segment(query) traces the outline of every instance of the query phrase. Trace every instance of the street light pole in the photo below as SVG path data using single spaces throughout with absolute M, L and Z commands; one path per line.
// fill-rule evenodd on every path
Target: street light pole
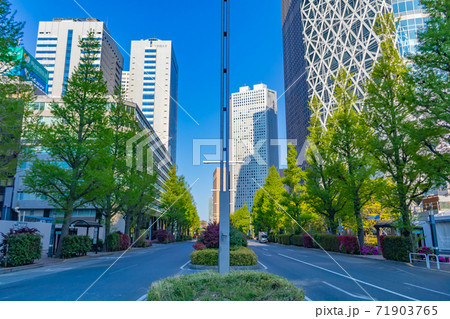
M 221 141 L 220 164 L 220 184 L 219 223 L 219 259 L 218 257 L 219 274 L 229 273 L 230 265 L 230 257 L 229 252 L 230 244 L 229 240 L 230 222 L 230 193 L 229 154 L 229 92 L 229 25 L 230 21 L 229 16 L 230 9 L 229 0 L 222 0 L 221 14 L 222 18 L 221 27 L 221 86 L 220 119 L 220 137 Z

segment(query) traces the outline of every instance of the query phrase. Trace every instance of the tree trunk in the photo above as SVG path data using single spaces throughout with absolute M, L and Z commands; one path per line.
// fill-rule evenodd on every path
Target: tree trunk
M 73 203 L 69 203 L 68 207 L 67 208 L 64 213 L 64 219 L 61 232 L 61 235 L 59 239 L 56 254 L 57 257 L 62 257 L 62 245 L 64 237 L 68 236 L 69 235 L 69 231 L 71 218 L 73 211 Z
M 361 213 L 361 202 L 359 197 L 357 193 L 354 196 L 354 209 L 357 225 L 358 242 L 361 250 L 364 244 L 364 231 L 362 218 Z
M 129 234 L 130 233 L 131 223 L 131 214 L 127 214 L 125 217 L 125 234 Z

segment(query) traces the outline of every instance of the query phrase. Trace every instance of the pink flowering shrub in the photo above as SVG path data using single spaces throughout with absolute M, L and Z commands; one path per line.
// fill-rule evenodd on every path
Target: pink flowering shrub
M 364 245 L 361 251 L 363 255 L 378 255 L 378 247 L 373 245 Z
M 439 257 L 439 262 L 446 262 L 446 263 L 450 262 L 450 258 L 448 257 Z
M 202 250 L 206 249 L 206 246 L 204 244 L 197 242 L 192 246 L 195 250 Z
M 307 234 L 303 235 L 303 246 L 307 248 L 312 248 L 313 246 L 313 237 L 310 235 Z
M 427 254 L 434 254 L 434 250 L 430 247 L 425 246 L 421 247 L 420 247 L 417 252 L 420 253 L 429 255 Z
M 338 236 L 339 246 L 339 251 L 343 253 L 352 254 L 359 253 L 359 247 L 358 240 L 356 236 L 346 235 L 340 235 L 342 236 Z

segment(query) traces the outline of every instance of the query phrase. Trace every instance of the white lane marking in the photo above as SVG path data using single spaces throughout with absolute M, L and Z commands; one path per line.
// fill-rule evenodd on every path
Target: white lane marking
M 270 254 L 263 253 L 263 255 L 268 256 L 273 256 Z
M 179 268 L 182 270 L 183 270 L 186 265 L 190 263 L 190 260 L 188 261 Z
M 388 292 L 413 301 L 420 301 L 420 300 L 404 295 L 388 289 L 377 286 L 361 280 L 344 275 L 316 265 L 303 261 L 278 253 L 278 255 L 282 256 L 289 259 L 305 264 L 328 272 L 360 283 L 379 289 L 383 291 Z
M 139 301 L 143 301 L 147 298 L 147 294 L 145 294 L 138 299 L 136 300 Z
M 327 282 L 323 281 L 321 282 L 335 289 L 352 297 L 361 299 L 366 300 L 371 300 L 373 299 L 366 296 L 357 294 L 353 294 L 345 290 L 335 286 Z
M 403 283 L 406 285 L 407 285 L 421 289 L 432 292 L 439 294 L 445 295 L 446 296 L 450 296 L 450 294 L 449 294 L 442 292 L 438 291 L 423 287 L 408 283 Z
M 266 248 L 262 248 L 263 250 L 268 251 L 268 249 Z
M 57 268 L 49 268 L 44 270 L 44 272 L 56 272 L 70 270 L 74 268 L 64 267 L 59 267 Z
M 267 271 L 268 267 L 263 264 L 259 261 L 258 262 L 259 264 L 265 268 L 263 269 L 266 269 Z
M 305 300 L 308 301 L 312 301 L 310 298 L 305 295 Z

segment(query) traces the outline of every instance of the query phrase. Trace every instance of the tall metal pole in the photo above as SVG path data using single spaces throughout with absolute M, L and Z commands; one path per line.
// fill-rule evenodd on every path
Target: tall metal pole
M 222 147 L 220 159 L 220 180 L 219 227 L 219 274 L 228 273 L 230 268 L 230 257 L 229 252 L 230 244 L 229 240 L 230 222 L 230 191 L 229 156 L 229 93 L 229 25 L 230 21 L 229 17 L 230 9 L 229 0 L 222 0 L 221 15 L 222 15 L 221 32 L 221 85 L 220 122 L 220 138 L 222 143 Z

